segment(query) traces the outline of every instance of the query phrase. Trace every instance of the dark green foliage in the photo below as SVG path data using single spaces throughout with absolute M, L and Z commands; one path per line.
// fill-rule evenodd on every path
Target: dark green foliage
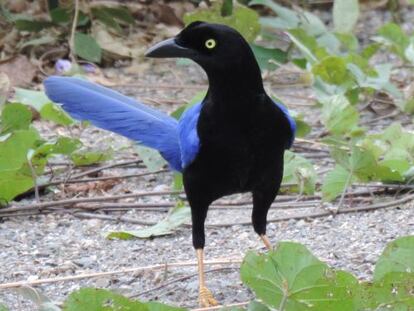
M 255 11 L 243 6 L 235 6 L 232 10 L 232 14 L 223 16 L 221 13 L 222 11 L 222 5 L 217 1 L 211 8 L 207 9 L 200 9 L 194 12 L 188 13 L 184 16 L 184 21 L 187 25 L 195 21 L 204 21 L 214 23 L 218 23 L 225 24 L 232 27 L 236 29 L 244 36 L 247 41 L 251 42 L 255 39 L 258 34 L 260 30 L 259 17 Z M 231 10 L 225 9 L 227 14 Z
M 113 153 L 109 151 L 102 152 L 78 150 L 82 145 L 78 139 L 60 136 L 48 141 L 43 139 L 32 125 L 32 109 L 37 110 L 41 118 L 63 126 L 69 126 L 74 122 L 61 108 L 50 101 L 43 92 L 20 89 L 16 89 L 13 103 L 6 103 L 2 108 L 0 118 L 0 204 L 4 205 L 17 196 L 33 188 L 36 180 L 39 184 L 48 160 L 55 155 L 61 155 L 68 156 L 77 165 L 85 165 L 102 162 L 110 158 Z M 31 171 L 31 164 L 36 174 Z

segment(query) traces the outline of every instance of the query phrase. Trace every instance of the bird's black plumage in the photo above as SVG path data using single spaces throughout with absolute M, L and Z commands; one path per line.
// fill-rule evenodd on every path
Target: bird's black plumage
M 294 134 L 286 114 L 269 98 L 264 89 L 260 69 L 249 45 L 239 33 L 233 29 L 223 25 L 196 22 L 184 29 L 174 40 L 185 56 L 192 59 L 202 67 L 207 74 L 209 82 L 209 90 L 203 102 L 197 126 L 197 130 L 200 142 L 199 150 L 194 160 L 183 172 L 185 190 L 192 210 L 193 234 L 193 243 L 195 248 L 203 248 L 205 243 L 204 223 L 209 205 L 215 200 L 223 196 L 243 192 L 253 192 L 253 207 L 252 220 L 255 231 L 260 235 L 265 235 L 267 212 L 279 189 L 283 173 L 283 157 L 285 149 L 289 146 Z M 214 48 L 209 48 L 204 44 L 212 39 L 216 44 Z M 175 57 L 173 51 L 172 54 L 163 56 Z

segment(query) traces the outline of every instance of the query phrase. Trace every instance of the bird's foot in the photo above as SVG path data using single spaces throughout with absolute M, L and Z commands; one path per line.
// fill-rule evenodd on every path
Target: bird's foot
M 273 248 L 273 247 L 270 241 L 266 235 L 260 235 L 260 239 L 261 238 L 263 243 L 268 250 L 272 250 Z
M 218 303 L 213 296 L 210 290 L 206 287 L 201 287 L 199 291 L 199 303 L 201 307 L 208 307 L 217 306 L 218 304 Z

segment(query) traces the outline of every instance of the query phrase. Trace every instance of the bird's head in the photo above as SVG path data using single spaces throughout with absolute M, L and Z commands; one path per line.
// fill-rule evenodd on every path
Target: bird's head
M 220 68 L 226 70 L 238 65 L 244 65 L 251 59 L 257 67 L 257 65 L 252 52 L 246 40 L 235 30 L 228 26 L 197 21 L 190 24 L 177 35 L 174 37 L 163 41 L 153 46 L 146 52 L 145 56 L 157 58 L 188 58 L 196 62 L 207 71 Z

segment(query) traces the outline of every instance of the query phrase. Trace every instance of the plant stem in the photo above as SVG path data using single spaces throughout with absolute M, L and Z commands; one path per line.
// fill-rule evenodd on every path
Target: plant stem
M 345 184 L 345 186 L 341 196 L 335 213 L 337 213 L 340 209 L 342 207 L 343 201 L 344 199 L 351 182 L 353 174 L 352 170 L 349 174 Z
M 31 171 L 32 176 L 34 184 L 34 189 L 36 202 L 39 204 L 40 203 L 39 186 L 37 181 L 38 177 L 32 163 L 31 158 L 28 159 L 28 164 Z
M 75 5 L 74 12 L 74 16 L 71 29 L 71 33 L 69 42 L 70 52 L 70 58 L 72 62 L 76 62 L 76 57 L 74 52 L 75 50 L 75 37 L 76 29 L 78 21 L 79 11 L 79 0 L 74 0 Z

